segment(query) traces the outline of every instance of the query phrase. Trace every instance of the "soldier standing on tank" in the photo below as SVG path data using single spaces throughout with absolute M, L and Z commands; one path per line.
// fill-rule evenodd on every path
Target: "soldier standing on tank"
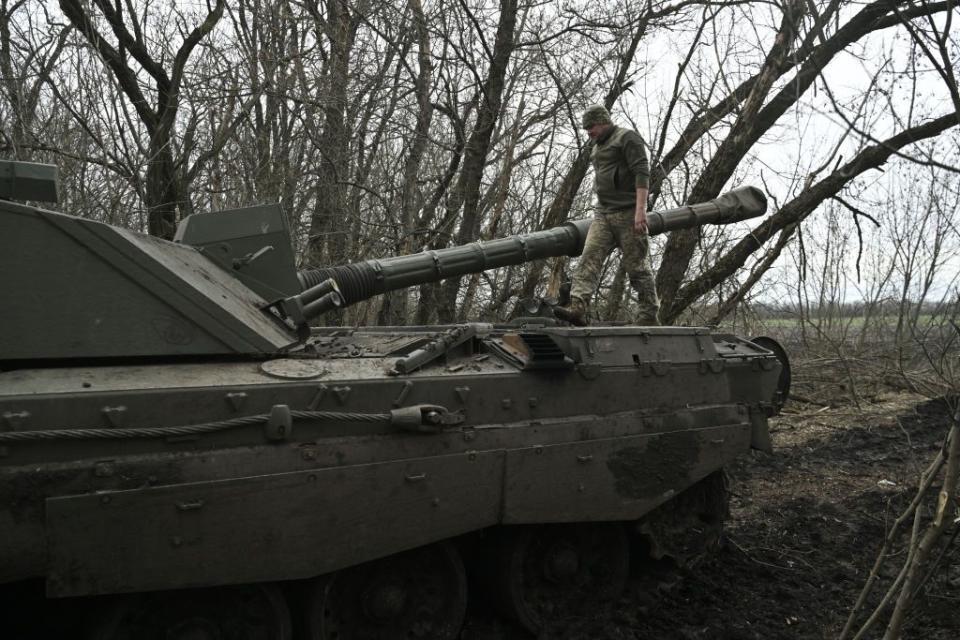
M 615 246 L 621 249 L 623 263 L 632 287 L 637 292 L 640 310 L 636 322 L 642 325 L 658 325 L 659 302 L 649 258 L 649 239 L 646 213 L 649 179 L 649 164 L 641 136 L 633 130 L 614 125 L 608 111 L 603 105 L 596 104 L 588 107 L 582 115 L 582 125 L 594 143 L 591 155 L 594 172 L 594 188 L 597 198 L 597 210 L 587 236 L 583 252 L 573 279 L 569 305 L 555 308 L 556 316 L 579 326 L 587 325 L 591 297 L 596 289 L 603 263 Z

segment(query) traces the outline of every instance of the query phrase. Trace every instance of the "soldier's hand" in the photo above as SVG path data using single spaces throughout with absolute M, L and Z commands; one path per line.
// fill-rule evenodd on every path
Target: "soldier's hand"
M 646 212 L 638 209 L 635 214 L 634 226 L 635 232 L 640 233 L 646 233 L 648 230 L 648 224 Z

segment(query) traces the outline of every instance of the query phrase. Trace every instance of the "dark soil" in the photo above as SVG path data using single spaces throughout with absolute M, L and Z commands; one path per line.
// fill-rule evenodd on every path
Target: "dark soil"
M 757 452 L 742 458 L 729 471 L 732 478 L 732 511 L 723 548 L 685 569 L 643 566 L 636 570 L 625 595 L 616 603 L 599 611 L 581 612 L 553 623 L 540 637 L 554 639 L 592 638 L 619 639 L 808 639 L 837 638 L 875 560 L 888 528 L 914 496 L 919 472 L 932 461 L 950 425 L 946 405 L 897 394 L 860 411 L 816 406 L 795 407 L 773 422 L 774 455 Z M 927 583 L 903 634 L 905 638 L 956 640 L 960 635 L 960 544 L 948 545 L 937 572 Z M 881 582 L 859 620 L 863 622 L 902 565 L 900 547 L 880 572 Z M 463 637 L 472 640 L 523 637 L 505 627 L 491 631 L 486 624 L 472 618 Z M 882 624 L 866 637 L 880 637 Z

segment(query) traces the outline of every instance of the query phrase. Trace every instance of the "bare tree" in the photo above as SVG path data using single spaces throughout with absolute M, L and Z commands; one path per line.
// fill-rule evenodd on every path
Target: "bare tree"
M 463 161 L 458 178 L 449 197 L 444 218 L 440 225 L 440 229 L 449 227 L 459 214 L 460 218 L 459 230 L 453 235 L 455 244 L 463 244 L 478 238 L 481 220 L 478 209 L 480 197 L 481 183 L 492 136 L 501 114 L 506 73 L 514 48 L 515 32 L 518 10 L 518 0 L 501 0 L 495 39 L 491 49 L 486 42 L 477 18 L 465 7 L 471 23 L 477 25 L 480 38 L 488 64 L 487 73 L 479 88 L 480 96 L 475 122 L 466 144 Z M 460 278 L 451 278 L 444 283 L 437 310 L 440 321 L 451 322 L 455 317 L 456 297 L 460 287 Z
M 177 164 L 173 152 L 174 129 L 179 108 L 181 86 L 190 55 L 201 39 L 211 32 L 223 13 L 224 0 L 217 0 L 197 26 L 184 33 L 187 24 L 181 15 L 178 26 L 184 36 L 168 70 L 162 63 L 164 58 L 149 50 L 153 37 L 145 33 L 147 13 L 137 14 L 131 5 L 127 5 L 126 16 L 121 5 L 110 4 L 104 0 L 94 0 L 90 9 L 78 0 L 60 0 L 60 7 L 75 28 L 89 43 L 113 73 L 121 89 L 130 100 L 150 137 L 147 162 L 145 203 L 149 209 L 149 229 L 151 234 L 172 239 L 178 215 L 187 199 L 187 186 L 178 176 Z M 113 44 L 97 27 L 95 15 L 105 20 L 113 36 Z M 153 101 L 142 85 L 143 73 L 152 79 Z
M 431 40 L 428 23 L 420 0 L 407 0 L 417 38 L 417 70 L 414 77 L 413 91 L 416 99 L 416 114 L 411 143 L 403 165 L 400 195 L 399 242 L 394 246 L 399 254 L 414 253 L 413 224 L 422 199 L 419 176 L 429 141 L 429 133 L 434 110 L 431 100 L 431 93 L 434 77 L 434 66 L 431 57 Z M 406 320 L 408 293 L 403 291 L 387 295 L 380 317 L 380 324 L 401 324 Z
M 318 171 L 318 188 L 323 196 L 315 200 L 310 225 L 309 261 L 314 263 L 335 262 L 344 255 L 336 248 L 344 242 L 341 233 L 331 233 L 334 223 L 348 208 L 347 189 L 350 133 L 347 128 L 346 113 L 348 98 L 350 58 L 360 20 L 360 9 L 352 10 L 347 0 L 328 0 L 325 7 L 317 0 L 313 0 L 306 4 L 314 22 L 317 40 L 327 44 L 322 93 L 314 98 L 322 106 L 322 127 L 316 135 L 316 145 L 321 155 Z
M 747 151 L 814 82 L 828 62 L 843 48 L 874 31 L 895 26 L 899 20 L 890 1 L 880 0 L 866 6 L 831 37 L 822 37 L 819 45 L 813 46 L 814 38 L 822 34 L 826 12 L 816 18 L 811 35 L 801 41 L 795 51 L 791 51 L 791 43 L 798 42 L 797 33 L 804 11 L 803 2 L 788 6 L 773 46 L 762 69 L 746 83 L 750 87 L 737 120 L 691 190 L 690 201 L 699 201 L 716 195 Z M 835 195 L 856 176 L 882 165 L 891 155 L 920 140 L 937 136 L 956 125 L 956 112 L 952 112 L 924 123 L 907 127 L 898 133 L 862 150 L 855 158 L 839 167 L 824 179 L 812 183 L 729 251 L 711 268 L 685 285 L 681 285 L 696 246 L 699 232 L 694 230 L 673 233 L 666 246 L 663 261 L 658 277 L 658 289 L 667 303 L 661 313 L 662 321 L 672 322 L 696 300 L 745 263 L 746 258 L 788 225 L 800 222 L 828 198 Z M 793 68 L 798 68 L 793 78 L 762 107 L 775 78 Z M 944 3 L 922 8 L 907 9 L 913 18 L 942 12 L 950 7 Z M 827 8 L 837 10 L 838 2 Z
M 42 6 L 38 12 L 46 17 L 45 21 L 38 20 L 33 11 L 36 7 L 30 5 L 27 0 L 0 0 L 0 83 L 7 112 L 0 120 L 5 123 L 0 140 L 3 149 L 12 152 L 15 158 L 30 159 L 34 150 L 43 146 L 37 135 L 37 118 L 44 85 L 50 81 L 51 74 L 65 48 L 70 29 L 57 27 L 51 23 Z

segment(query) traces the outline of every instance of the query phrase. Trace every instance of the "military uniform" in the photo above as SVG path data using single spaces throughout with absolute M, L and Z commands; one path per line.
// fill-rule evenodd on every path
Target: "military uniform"
M 647 188 L 649 179 L 649 165 L 642 138 L 635 131 L 612 125 L 595 143 L 591 158 L 595 174 L 594 185 L 598 204 L 575 275 L 571 292 L 573 317 L 583 317 L 598 283 L 603 262 L 615 247 L 621 248 L 623 264 L 631 284 L 638 296 L 640 310 L 636 320 L 638 324 L 660 324 L 657 318 L 659 304 L 649 258 L 649 235 L 634 230 L 637 188 Z

